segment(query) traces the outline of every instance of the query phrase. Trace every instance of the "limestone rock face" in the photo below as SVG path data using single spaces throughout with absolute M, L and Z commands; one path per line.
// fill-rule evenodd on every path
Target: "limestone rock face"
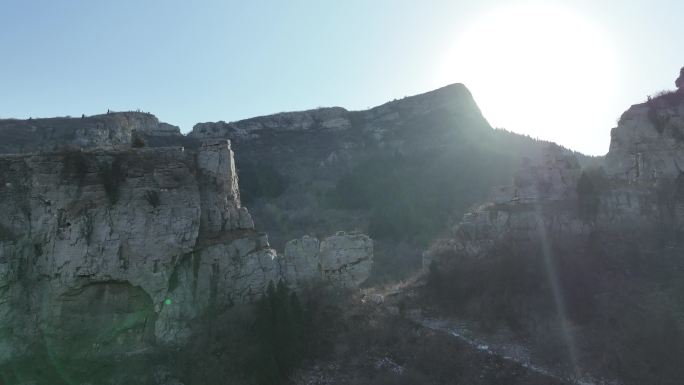
M 0 326 L 0 365 L 33 357 L 46 351 L 55 356 L 78 360 L 108 360 L 153 355 L 161 348 L 182 349 L 198 331 L 195 324 L 204 317 L 259 299 L 268 284 L 283 279 L 295 284 L 320 279 L 351 288 L 367 280 L 373 260 L 373 241 L 361 234 L 339 234 L 322 240 L 307 237 L 288 243 L 284 257 L 279 257 L 264 234 L 256 231 L 249 211 L 241 205 L 236 166 L 230 140 L 209 138 L 192 147 L 117 147 L 128 140 L 133 130 L 155 130 L 157 136 L 166 129 L 151 116 L 110 114 L 102 119 L 131 119 L 121 129 L 122 122 L 102 128 L 117 134 L 99 136 L 98 131 L 71 138 L 69 144 L 80 143 L 87 149 L 0 156 Z M 329 128 L 344 122 L 331 120 L 321 122 Z M 39 141 L 31 150 L 49 148 Z M 297 122 L 304 128 L 306 119 Z
M 321 241 L 319 254 L 321 269 L 323 276 L 329 280 L 343 286 L 357 286 L 362 283 L 370 276 L 373 260 L 373 242 L 368 236 L 361 234 L 349 234 L 339 233 L 335 235 L 328 237 Z
M 634 105 L 622 115 L 617 127 L 612 130 L 610 150 L 606 157 L 605 168 L 607 173 L 618 178 L 628 180 L 653 181 L 660 177 L 677 177 L 680 170 L 684 170 L 684 94 L 677 92 L 662 95 L 651 99 L 646 103 Z
M 159 341 L 169 345 L 181 346 L 189 341 L 193 331 L 192 325 L 194 320 L 203 315 L 207 309 L 225 310 L 236 304 L 254 301 L 261 296 L 268 282 L 278 282 L 281 276 L 276 253 L 269 246 L 264 236 L 249 236 L 227 243 L 210 246 L 182 256 L 171 275 L 169 287 L 155 323 L 155 335 Z
M 365 129 L 378 140 L 390 133 L 380 127 L 388 122 L 399 121 L 408 116 L 422 116 L 444 108 L 468 115 L 468 119 L 479 120 L 481 116 L 467 89 L 462 84 L 454 84 L 428 93 L 386 103 L 380 106 L 361 112 L 352 112 L 340 107 L 332 107 L 303 111 L 282 113 L 227 123 L 223 121 L 217 122 L 200 123 L 194 126 L 190 136 L 197 139 L 218 138 L 228 138 L 236 142 L 240 142 L 257 139 L 272 134 L 271 130 L 279 132 L 296 131 L 343 131 L 351 129 L 354 124 L 363 122 L 370 123 Z
M 306 236 L 300 239 L 295 239 L 286 243 L 284 254 L 284 276 L 295 283 L 321 279 L 342 287 L 357 287 L 368 279 L 373 265 L 373 241 L 365 234 L 348 234 L 340 232 L 335 235 L 325 238 L 321 241 L 315 238 Z
M 576 216 L 577 185 L 581 172 L 580 166 L 572 153 L 555 145 L 550 145 L 538 156 L 524 161 L 520 171 L 516 173 L 512 185 L 497 188 L 493 193 L 492 201 L 484 204 L 465 214 L 462 220 L 452 230 L 452 238 L 436 243 L 433 248 L 424 254 L 423 267 L 427 269 L 433 261 L 436 254 L 445 248 L 462 255 L 477 257 L 485 257 L 492 247 L 503 242 L 525 241 L 543 236 L 546 231 L 561 232 L 576 235 L 589 231 L 591 227 Z
M 456 84 L 428 93 L 393 101 L 365 111 L 349 111 L 338 107 L 283 113 L 228 123 L 222 122 L 197 124 L 188 136 L 196 140 L 217 139 L 230 139 L 236 152 L 236 166 L 239 171 L 247 170 L 260 175 L 279 174 L 286 186 L 278 197 L 272 193 L 260 200 L 253 195 L 247 204 L 259 227 L 268 233 L 272 243 L 278 248 L 283 248 L 286 242 L 302 234 L 324 233 L 331 234 L 341 228 L 366 232 L 368 224 L 368 216 L 331 209 L 320 204 L 320 197 L 359 163 L 377 155 L 415 154 L 425 151 L 434 152 L 435 148 L 444 147 L 445 137 L 455 133 L 431 127 L 438 125 L 431 120 L 426 124 L 421 124 L 421 120 L 447 115 L 464 127 L 474 130 L 489 128 L 467 89 L 462 85 Z M 270 217 L 283 217 L 286 226 L 277 225 Z
M 136 112 L 113 112 L 105 114 L 79 118 L 66 117 L 62 118 L 34 119 L 27 120 L 7 119 L 0 120 L 0 154 L 36 153 L 87 148 L 95 148 L 108 149 L 130 147 L 135 135 L 149 143 L 164 142 L 169 145 L 175 142 L 181 143 L 185 140 L 178 127 L 160 122 L 153 114 Z
M 196 151 L 187 151 L 179 147 L 82 151 L 0 156 L 0 319 L 0 365 L 45 351 L 71 359 L 124 356 L 148 353 L 160 345 L 182 345 L 192 333 L 193 321 L 210 310 L 218 310 L 257 299 L 268 283 L 281 279 L 279 262 L 265 235 L 255 232 L 248 212 L 240 203 L 235 169 L 229 142 L 208 142 Z
M 268 233 L 271 244 L 278 250 L 283 250 L 287 242 L 304 234 L 333 234 L 340 229 L 377 235 L 374 246 L 377 275 L 408 275 L 419 266 L 423 246 L 413 239 L 434 237 L 440 226 L 447 226 L 455 209 L 459 216 L 467 207 L 476 202 L 493 187 L 507 182 L 520 158 L 539 153 L 540 142 L 500 130 L 493 129 L 482 115 L 469 90 L 463 84 L 454 84 L 429 92 L 399 99 L 363 111 L 349 111 L 339 107 L 277 114 L 233 122 L 199 123 L 188 136 L 197 140 L 231 140 L 236 159 L 236 167 L 241 176 L 241 198 L 252 214 L 256 227 Z M 429 234 L 418 235 L 412 228 L 419 221 L 408 218 L 426 212 L 421 230 Z M 399 269 L 389 268 L 386 274 L 382 269 L 398 259 L 406 260 Z M 411 202 L 404 216 L 395 207 L 402 206 L 401 199 Z M 380 203 L 369 199 L 381 200 L 382 191 L 387 191 L 387 201 Z M 459 194 L 460 200 L 448 201 L 451 194 Z M 419 186 L 429 186 L 424 194 Z
M 254 227 L 252 219 L 246 209 L 240 207 L 240 200 L 238 183 L 233 154 L 228 140 L 209 140 L 203 142 L 197 156 L 197 165 L 200 172 L 200 189 L 203 205 L 203 220 L 202 224 L 203 234 L 208 237 L 217 236 L 229 230 L 244 228 L 249 229 Z
M 319 256 L 320 248 L 320 242 L 317 238 L 304 235 L 304 237 L 288 241 L 285 245 L 284 252 L 284 260 L 286 275 L 295 278 L 289 280 L 313 280 L 323 278 Z
M 297 112 L 287 112 L 230 123 L 222 122 L 210 123 L 198 123 L 193 129 L 191 136 L 199 139 L 212 138 L 250 139 L 258 136 L 261 130 L 304 131 L 318 129 L 331 130 L 345 130 L 351 127 L 348 110 L 338 107 L 333 107 Z
M 486 257 L 494 247 L 505 245 L 548 244 L 553 240 L 571 245 L 585 244 L 592 234 L 601 234 L 618 239 L 643 240 L 643 244 L 669 245 L 671 249 L 681 248 L 684 234 L 684 147 L 678 133 L 684 118 L 684 104 L 678 94 L 665 94 L 645 104 L 633 106 L 623 115 L 617 128 L 613 129 L 610 150 L 600 168 L 596 173 L 582 171 L 573 153 L 554 146 L 547 147 L 542 156 L 527 160 L 515 176 L 512 184 L 495 189 L 492 199 L 466 214 L 453 229 L 451 237 L 435 242 L 424 255 L 423 267 L 427 269 L 433 262 L 448 266 L 454 255 L 478 258 Z
M 515 173 L 512 185 L 500 187 L 494 191 L 493 199 L 494 203 L 503 204 L 511 202 L 523 203 L 543 200 L 548 201 L 557 201 L 570 199 L 575 192 L 576 183 L 580 175 L 580 165 L 572 153 L 554 145 L 549 145 L 536 157 L 524 158 L 520 170 Z

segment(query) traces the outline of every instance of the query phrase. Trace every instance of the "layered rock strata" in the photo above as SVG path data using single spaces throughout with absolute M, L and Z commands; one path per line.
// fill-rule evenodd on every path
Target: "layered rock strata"
M 180 129 L 176 126 L 161 122 L 153 114 L 138 112 L 109 112 L 105 114 L 75 118 L 67 117 L 23 120 L 15 119 L 0 119 L 0 154 L 11 154 L 49 152 L 69 150 L 79 150 L 83 148 L 97 148 L 108 149 L 127 148 L 134 144 L 138 146 L 180 144 L 188 141 L 180 134 Z
M 260 295 L 267 282 L 281 278 L 276 256 L 265 237 L 255 231 L 248 212 L 241 207 L 229 143 L 207 143 L 195 154 L 176 148 L 56 153 L 0 157 L 0 213 L 0 281 L 2 304 L 0 315 L 6 332 L 0 337 L 0 359 L 5 360 L 29 352 L 36 341 L 55 341 L 50 346 L 63 346 L 58 340 L 72 337 L 81 323 L 89 325 L 94 333 L 86 354 L 136 350 L 130 346 L 145 346 L 153 341 L 181 344 L 190 331 L 189 323 L 209 308 L 250 301 Z M 107 332 L 108 328 L 126 324 L 126 329 Z
M 252 302 L 261 296 L 269 282 L 282 280 L 293 283 L 324 277 L 312 272 L 320 265 L 308 266 L 306 255 L 291 254 L 286 269 L 264 233 L 256 232 L 251 215 L 241 203 L 236 166 L 230 142 L 224 139 L 195 140 L 182 137 L 177 128 L 158 121 L 153 115 L 139 113 L 110 113 L 93 117 L 0 121 L 0 182 L 0 361 L 0 365 L 45 354 L 77 360 L 94 360 L 154 353 L 160 347 L 182 347 L 198 330 L 193 326 L 205 315 L 228 310 L 234 305 Z M 359 283 L 360 268 L 345 270 L 340 266 L 333 283 L 348 286 Z M 344 261 L 356 258 L 353 238 L 320 255 L 334 253 Z M 372 261 L 372 242 L 366 239 L 367 252 L 364 256 Z

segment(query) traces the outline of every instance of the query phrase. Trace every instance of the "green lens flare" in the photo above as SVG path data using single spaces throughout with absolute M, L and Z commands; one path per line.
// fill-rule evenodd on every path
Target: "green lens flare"
M 166 305 L 170 305 L 172 304 L 172 300 L 168 298 L 164 300 L 164 304 Z

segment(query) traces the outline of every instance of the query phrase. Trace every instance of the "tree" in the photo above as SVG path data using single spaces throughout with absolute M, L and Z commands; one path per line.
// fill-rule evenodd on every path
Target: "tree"
M 599 210 L 600 204 L 600 196 L 607 187 L 608 183 L 607 178 L 603 169 L 599 168 L 600 169 L 588 169 L 583 171 L 577 183 L 578 208 L 580 216 L 583 220 L 591 222 L 595 220 Z
M 260 364 L 257 375 L 259 383 L 266 385 L 283 383 L 288 377 L 293 369 L 297 367 L 303 359 L 306 351 L 304 322 L 305 318 L 304 311 L 296 294 L 290 290 L 284 282 L 280 281 L 276 286 L 270 281 L 265 295 L 257 304 L 256 311 L 255 330 L 259 351 L 257 360 Z

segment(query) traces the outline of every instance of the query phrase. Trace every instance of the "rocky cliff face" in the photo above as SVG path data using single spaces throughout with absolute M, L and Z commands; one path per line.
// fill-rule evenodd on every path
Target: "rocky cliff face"
M 275 251 L 270 249 L 266 237 L 255 232 L 249 214 L 240 205 L 229 144 L 225 142 L 204 145 L 196 155 L 177 148 L 81 152 L 7 156 L 0 159 L 1 178 L 0 263 L 2 295 L 2 322 L 7 328 L 0 343 L 3 360 L 31 353 L 31 345 L 46 338 L 60 348 L 60 340 L 73 337 L 82 322 L 100 333 L 81 354 L 110 354 L 117 351 L 133 351 L 127 341 L 132 339 L 141 346 L 150 341 L 182 343 L 193 319 L 211 307 L 249 301 L 259 295 L 270 280 L 277 280 L 280 274 Z M 109 327 L 125 324 L 126 330 L 106 332 Z
M 612 234 L 620 238 L 633 240 L 640 239 L 659 248 L 664 245 L 681 248 L 684 237 L 684 176 L 677 168 L 678 160 L 684 153 L 678 145 L 671 146 L 671 139 L 660 136 L 648 121 L 646 109 L 631 109 L 627 114 L 634 114 L 631 119 L 614 130 L 614 140 L 602 168 L 583 172 L 574 155 L 555 146 L 549 146 L 543 157 L 526 161 L 514 178 L 513 184 L 494 189 L 490 201 L 465 214 L 462 220 L 454 227 L 450 238 L 437 242 L 424 256 L 424 269 L 432 263 L 435 256 L 449 249 L 461 256 L 486 257 L 493 248 L 508 244 L 529 244 L 552 238 L 580 244 L 595 234 Z M 647 137 L 651 137 L 650 147 L 643 146 L 644 152 L 634 152 L 634 143 L 619 142 L 640 138 L 643 145 Z M 436 261 L 449 264 L 449 259 Z
M 453 230 L 453 236 L 446 244 L 441 242 L 437 248 L 452 247 L 465 255 L 484 256 L 492 245 L 506 241 L 538 239 L 549 234 L 586 237 L 595 232 L 620 232 L 624 235 L 654 240 L 663 238 L 653 235 L 667 229 L 668 241 L 680 244 L 684 233 L 684 124 L 684 95 L 679 91 L 659 95 L 642 104 L 635 105 L 623 114 L 617 127 L 612 130 L 610 150 L 594 175 L 583 173 L 574 154 L 552 145 L 547 147 L 541 156 L 527 158 L 514 177 L 513 184 L 494 189 L 491 200 L 465 215 L 460 223 Z M 427 253 L 426 264 L 430 262 L 431 253 Z
M 348 111 L 342 108 L 329 108 L 272 115 L 235 122 L 202 123 L 195 126 L 189 136 L 196 139 L 218 138 L 231 140 L 236 150 L 236 165 L 241 177 L 242 198 L 254 216 L 257 227 L 267 231 L 271 242 L 280 250 L 287 242 L 307 234 L 320 238 L 341 230 L 368 233 L 375 239 L 376 276 L 399 278 L 420 267 L 420 254 L 426 241 L 439 234 L 450 219 L 450 213 L 458 213 L 482 198 L 490 188 L 508 180 L 522 154 L 537 153 L 540 146 L 533 140 L 491 128 L 480 112 L 469 91 L 462 84 L 455 84 L 434 91 L 393 101 L 365 111 Z
M 475 257 L 484 257 L 495 247 L 508 242 L 527 242 L 543 236 L 549 231 L 576 235 L 589 233 L 593 224 L 584 222 L 577 214 L 577 184 L 581 174 L 581 169 L 575 156 L 568 151 L 550 144 L 539 157 L 527 159 L 515 176 L 512 185 L 495 188 L 490 201 L 465 214 L 462 220 L 452 230 L 452 237 L 434 244 L 432 249 L 424 254 L 423 267 L 427 269 L 433 261 L 434 256 L 448 249 L 460 255 Z M 449 260 L 443 261 L 438 260 L 435 262 L 448 264 Z
M 660 177 L 672 178 L 677 177 L 684 167 L 684 92 L 680 91 L 664 94 L 651 99 L 646 103 L 634 105 L 621 116 L 618 126 L 611 132 L 611 147 L 606 159 L 605 169 L 608 173 L 622 179 L 637 181 L 655 180 Z
M 341 235 L 324 240 L 312 266 L 308 254 L 288 251 L 285 263 L 270 246 L 265 233 L 256 232 L 251 215 L 241 203 L 233 151 L 229 141 L 208 139 L 184 148 L 179 144 L 192 143 L 149 114 L 111 114 L 90 118 L 0 122 L 1 152 L 12 153 L 0 156 L 0 323 L 0 366 L 47 355 L 57 360 L 67 359 L 79 362 L 130 359 L 184 346 L 194 334 L 205 332 L 193 326 L 207 313 L 216 314 L 259 298 L 269 283 L 284 280 L 293 284 L 325 278 L 342 287 L 362 283 L 372 261 L 372 240 L 360 235 Z M 175 146 L 149 146 L 148 140 L 167 135 Z M 136 134 L 144 134 L 145 146 L 138 149 L 134 142 Z
M 130 146 L 136 136 L 143 140 L 149 139 L 151 143 L 182 141 L 183 138 L 178 127 L 161 122 L 153 114 L 136 112 L 111 112 L 106 114 L 79 118 L 66 117 L 62 118 L 34 119 L 25 120 L 9 119 L 0 120 L 0 150 L 0 154 L 10 154 L 48 152 L 86 148 L 113 148 Z
M 282 180 L 282 186 L 248 189 L 245 197 L 260 227 L 268 231 L 274 244 L 281 248 L 288 240 L 307 234 L 330 234 L 342 229 L 367 232 L 368 228 L 368 214 L 358 211 L 340 210 L 324 202 L 327 194 L 333 189 L 343 176 L 357 165 L 375 156 L 383 154 L 416 154 L 444 146 L 445 138 L 456 134 L 445 129 L 419 124 L 422 119 L 439 119 L 448 114 L 465 130 L 475 130 L 488 126 L 466 88 L 461 85 L 452 85 L 433 92 L 392 102 L 366 111 L 353 112 L 340 108 L 323 108 L 315 110 L 279 114 L 230 123 L 203 123 L 195 126 L 189 136 L 196 139 L 213 138 L 226 138 L 231 140 L 237 150 L 237 168 L 253 174 L 278 174 Z M 251 185 L 264 183 L 257 181 Z
M 548 362 L 567 365 L 579 379 L 587 372 L 598 378 L 613 377 L 625 384 L 653 383 L 656 373 L 664 373 L 657 381 L 674 385 L 681 381 L 681 365 L 667 358 L 680 355 L 684 346 L 681 289 L 681 272 L 684 267 L 684 174 L 681 169 L 684 152 L 679 134 L 684 113 L 684 99 L 680 93 L 666 93 L 627 110 L 613 130 L 610 151 L 594 168 L 581 168 L 574 154 L 555 146 L 546 147 L 542 156 L 530 157 L 515 175 L 512 184 L 494 189 L 489 201 L 466 213 L 447 238 L 434 242 L 424 256 L 423 262 L 434 297 L 444 292 L 441 304 L 448 308 L 448 301 L 457 302 L 456 315 L 532 338 L 526 343 L 537 359 L 545 360 L 550 352 L 561 355 Z
M 350 112 L 340 107 L 334 107 L 298 112 L 286 112 L 263 117 L 258 117 L 232 123 L 227 123 L 222 121 L 214 123 L 200 123 L 195 126 L 191 134 L 193 137 L 202 138 L 230 137 L 234 140 L 246 140 L 258 138 L 263 134 L 263 130 L 301 131 L 321 129 L 332 130 L 343 130 L 351 128 Z
M 364 283 L 370 276 L 373 259 L 373 241 L 365 234 L 347 234 L 342 231 L 333 236 L 327 237 L 321 241 L 316 238 L 305 236 L 300 239 L 291 240 L 285 244 L 283 265 L 287 276 L 296 277 L 296 282 L 301 283 L 317 279 L 334 283 L 335 285 L 344 287 L 348 286 L 355 287 Z

